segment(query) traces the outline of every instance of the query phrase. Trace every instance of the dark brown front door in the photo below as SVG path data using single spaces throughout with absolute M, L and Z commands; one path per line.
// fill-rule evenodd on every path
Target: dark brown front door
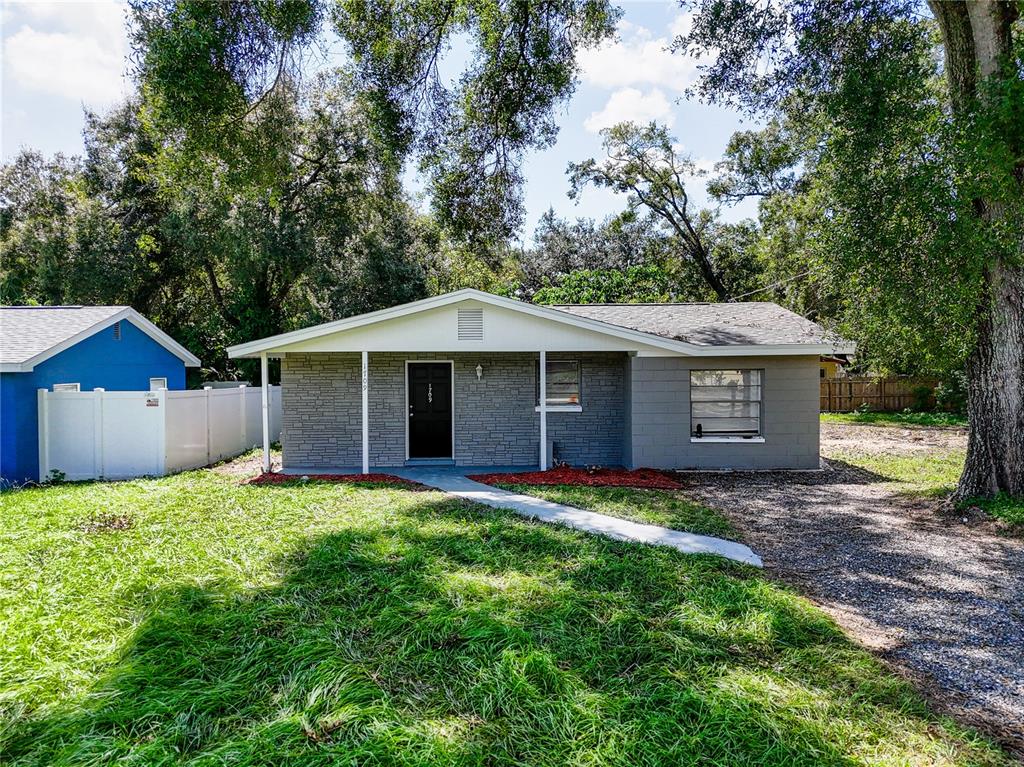
M 450 363 L 408 363 L 408 414 L 409 458 L 452 458 L 452 369 Z

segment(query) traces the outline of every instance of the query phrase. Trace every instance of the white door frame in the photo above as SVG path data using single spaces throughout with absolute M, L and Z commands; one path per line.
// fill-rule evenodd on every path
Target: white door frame
M 403 416 L 405 427 L 405 461 L 410 460 L 409 422 L 409 364 L 449 364 L 451 372 L 451 405 L 450 409 L 451 415 L 451 433 L 450 460 L 455 461 L 455 386 L 454 359 L 406 359 L 404 367 L 404 388 L 405 392 Z

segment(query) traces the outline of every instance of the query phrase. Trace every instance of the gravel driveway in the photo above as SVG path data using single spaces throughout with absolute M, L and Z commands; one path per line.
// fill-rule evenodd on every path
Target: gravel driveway
M 970 525 L 937 513 L 936 502 L 912 500 L 888 490 L 876 476 L 842 463 L 822 472 L 763 474 L 687 475 L 687 493 L 724 512 L 743 534 L 746 542 L 763 557 L 768 573 L 791 583 L 824 607 L 852 636 L 911 677 L 940 708 L 993 735 L 1024 756 L 1024 540 L 996 535 L 984 525 Z M 822 452 L 850 452 L 891 442 L 892 452 L 955 448 L 964 441 L 962 432 L 828 425 L 822 431 Z

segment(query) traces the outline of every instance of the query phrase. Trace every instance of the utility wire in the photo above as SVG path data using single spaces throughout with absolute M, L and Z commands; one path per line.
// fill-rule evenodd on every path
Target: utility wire
M 753 291 L 729 298 L 729 302 L 734 302 L 738 300 L 788 283 L 811 274 L 815 270 L 811 269 L 785 279 L 776 282 Z

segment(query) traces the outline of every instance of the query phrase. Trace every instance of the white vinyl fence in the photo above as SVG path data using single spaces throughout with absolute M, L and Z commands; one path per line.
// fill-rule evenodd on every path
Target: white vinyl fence
M 262 445 L 262 389 L 242 386 L 236 388 L 187 391 L 106 391 L 99 389 L 89 392 L 38 390 L 38 416 L 40 481 L 49 478 L 51 471 L 60 471 L 68 481 L 97 478 L 118 479 L 150 475 L 155 476 L 206 466 Z M 281 387 L 270 386 L 270 423 L 271 441 L 279 440 L 281 419 Z

